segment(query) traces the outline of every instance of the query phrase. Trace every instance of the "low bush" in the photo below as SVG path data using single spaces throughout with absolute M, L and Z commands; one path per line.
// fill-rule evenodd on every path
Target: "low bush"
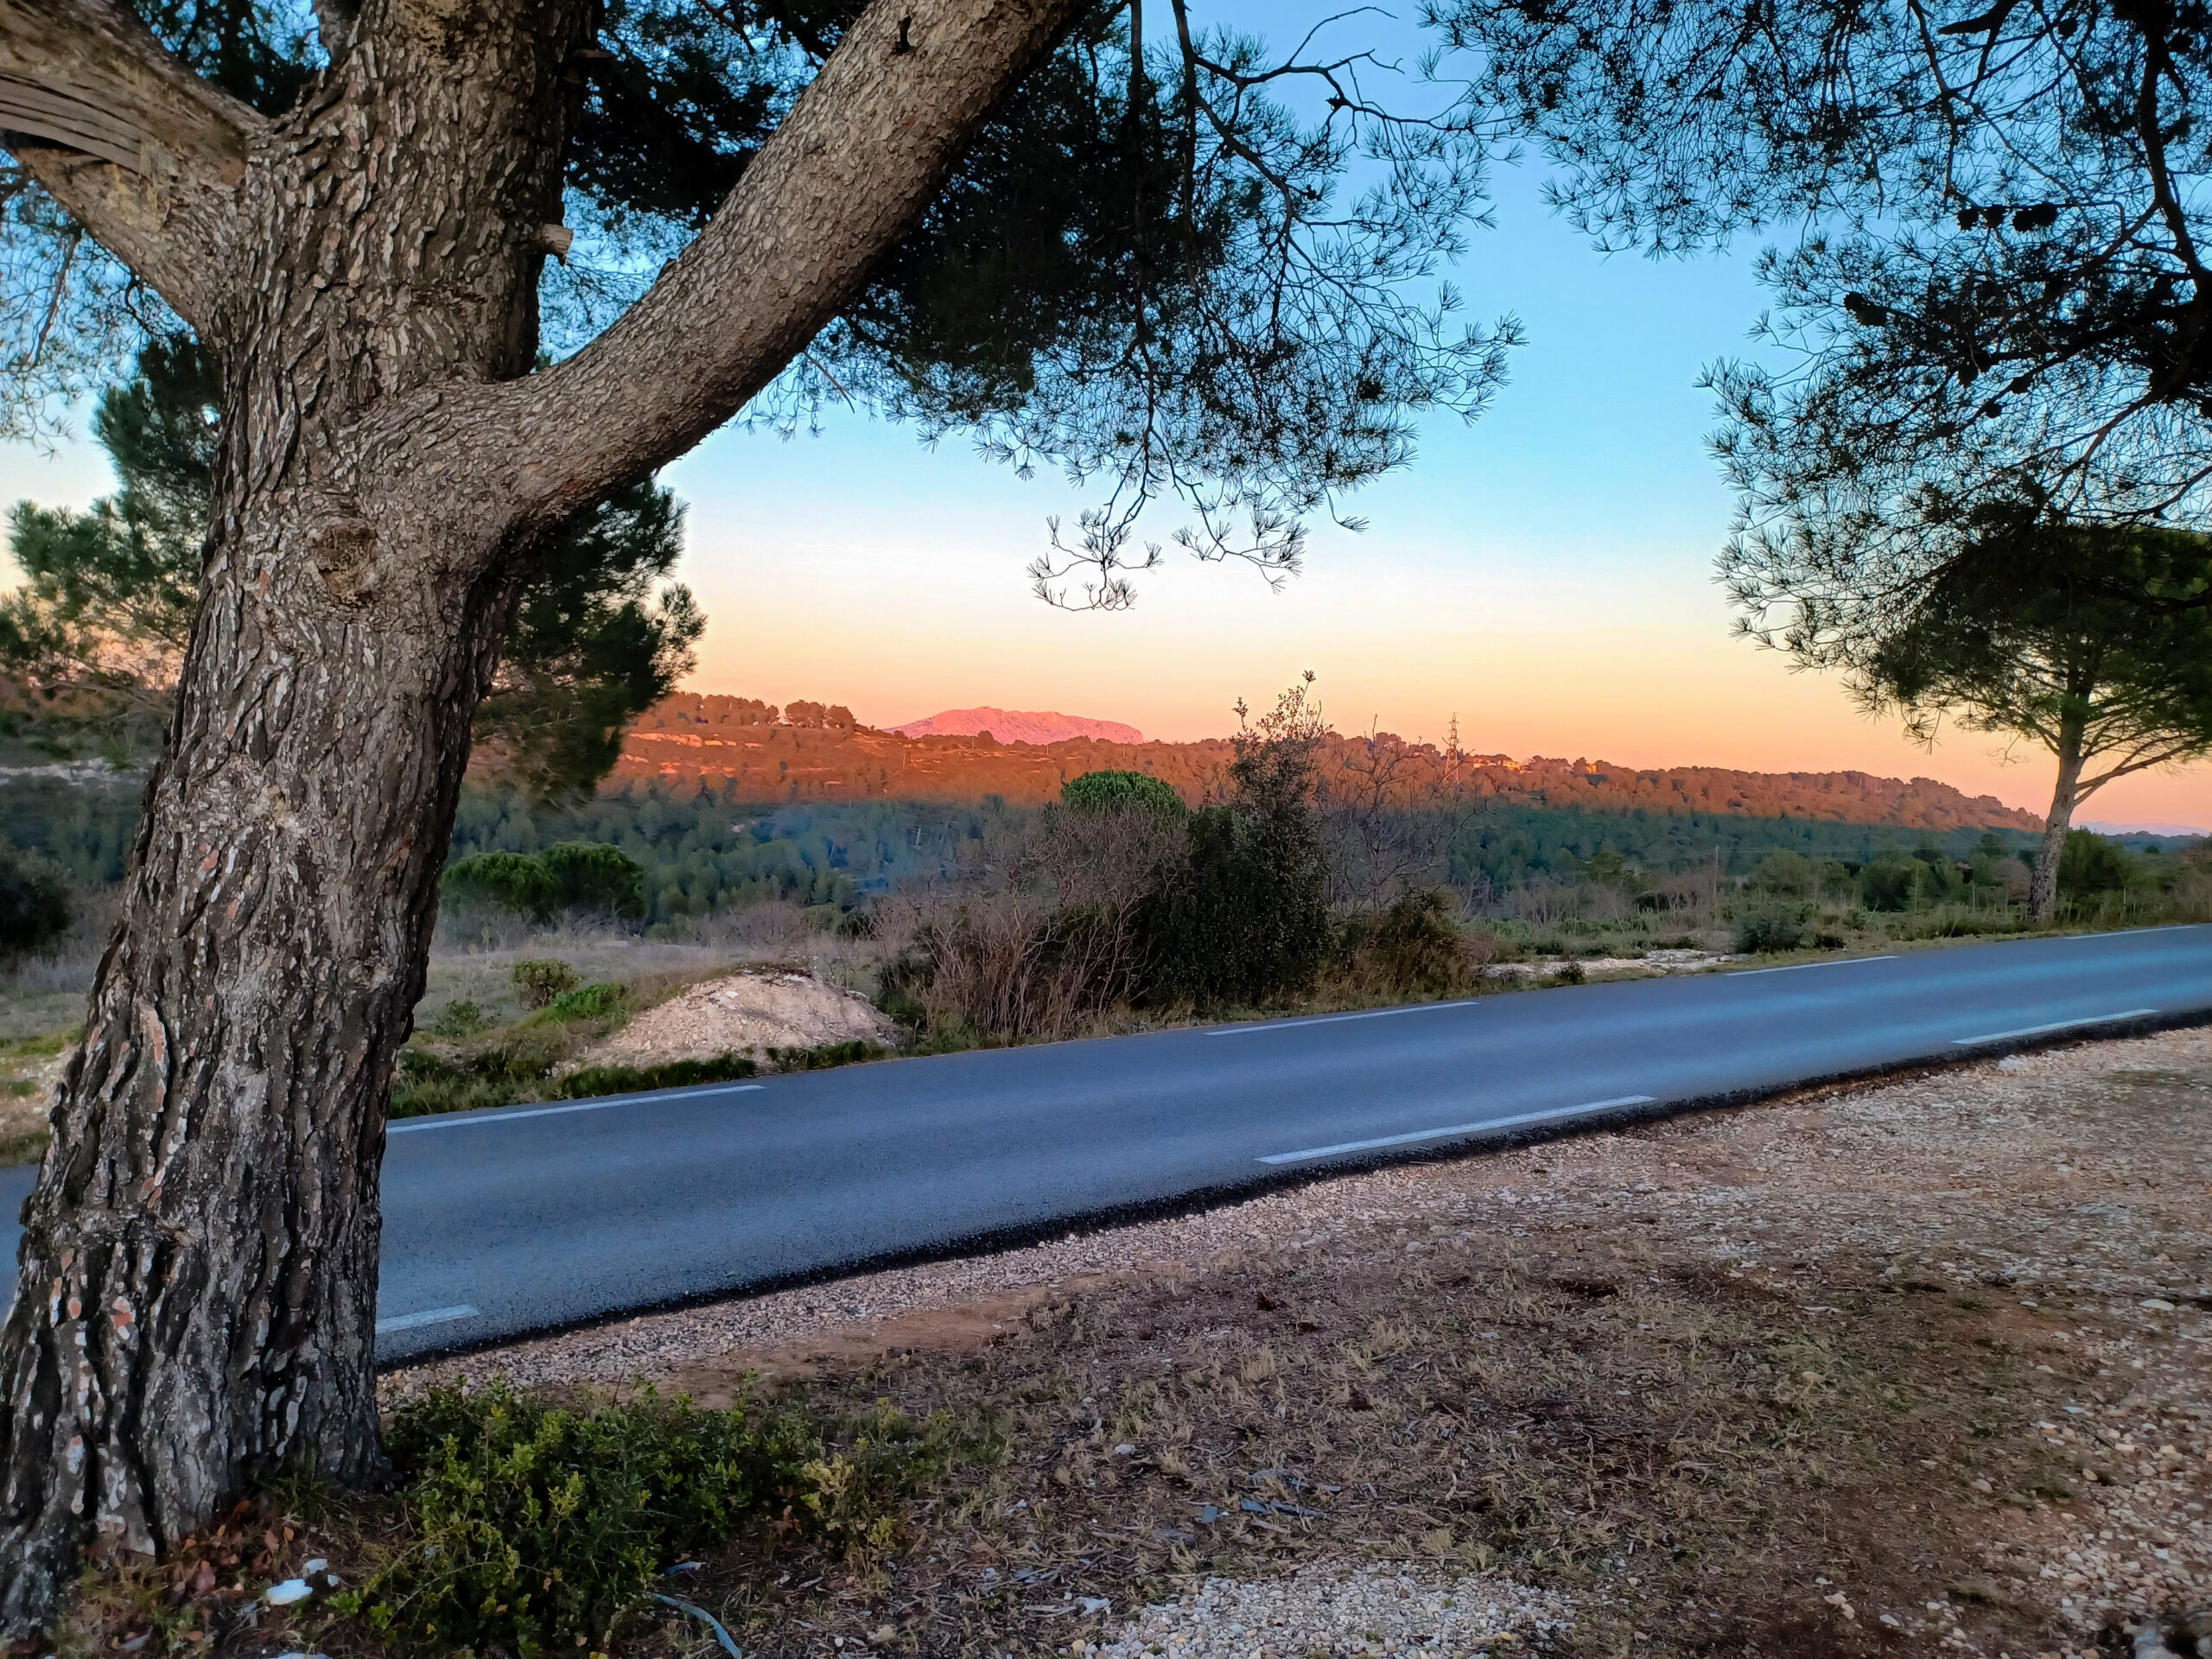
M 1407 893 L 1379 916 L 1355 916 L 1342 925 L 1338 943 L 1342 974 L 1351 987 L 1370 994 L 1448 995 L 1464 993 L 1473 986 L 1482 955 L 1452 918 L 1449 897 L 1440 891 Z
M 1821 866 L 1800 854 L 1785 849 L 1769 853 L 1752 874 L 1749 884 L 1753 891 L 1777 898 L 1798 899 L 1818 897 L 1824 873 Z
M 609 1019 L 623 1013 L 627 1004 L 627 989 L 620 984 L 600 982 L 575 987 L 554 996 L 540 1012 L 540 1018 L 556 1020 L 587 1020 Z
M 476 1110 L 510 1104 L 524 1096 L 512 1080 L 480 1075 L 414 1048 L 403 1049 L 387 1108 L 387 1117 L 400 1118 L 441 1113 Z
M 453 1039 L 462 1039 L 479 1034 L 489 1027 L 490 1021 L 478 1004 L 470 998 L 452 1001 L 430 1021 L 429 1028 L 434 1034 Z
M 525 959 L 514 963 L 511 970 L 511 978 L 525 1008 L 534 1009 L 545 1007 L 557 997 L 576 987 L 579 977 L 568 963 L 556 960 Z
M 710 1412 L 652 1394 L 622 1406 L 601 1402 L 575 1410 L 544 1406 L 495 1382 L 488 1387 L 444 1386 L 400 1408 L 385 1440 L 400 1489 L 404 1537 L 360 1586 L 333 1599 L 332 1609 L 404 1644 L 439 1651 L 512 1652 L 522 1656 L 610 1650 L 624 1623 L 645 1605 L 670 1565 L 756 1528 L 815 1538 L 855 1559 L 895 1542 L 902 1503 L 943 1454 L 942 1424 L 918 1427 L 881 1406 L 839 1446 L 794 1415 L 765 1416 L 745 1406 Z
M 1757 906 L 1739 912 L 1735 919 L 1735 949 L 1741 953 L 1773 953 L 1802 948 L 1807 941 L 1808 916 L 1804 906 L 1790 905 Z
M 387 1113 L 392 1117 L 485 1109 L 545 1098 L 585 1098 L 748 1078 L 758 1074 L 759 1065 L 747 1057 L 735 1054 L 643 1067 L 591 1066 L 556 1077 L 551 1072 L 564 1052 L 557 1027 L 523 1028 L 457 1061 L 414 1048 L 403 1049 Z
M 745 1079 L 759 1075 L 759 1065 L 750 1058 L 734 1052 L 709 1058 L 683 1060 L 642 1067 L 599 1066 L 583 1067 L 556 1080 L 558 1096 L 568 1098 L 586 1098 L 602 1095 L 630 1093 Z
M 2029 931 L 2031 925 L 2023 907 L 1977 908 L 1961 905 L 1946 905 L 1910 915 L 1891 924 L 1887 930 L 1890 938 L 1910 941 L 2009 935 Z
M 925 911 L 916 921 L 909 950 L 882 971 L 878 1004 L 889 1017 L 936 1038 L 1007 1043 L 1066 1037 L 1137 987 L 1142 963 L 1141 941 L 1132 916 L 1109 907 L 1053 907 L 1032 896 L 1015 893 L 976 897 Z
M 484 1075 L 499 1077 L 520 1085 L 531 1085 L 548 1077 L 556 1065 L 568 1057 L 570 1047 L 569 1034 L 559 1022 L 531 1020 L 501 1031 L 479 1045 L 468 1057 L 468 1068 Z

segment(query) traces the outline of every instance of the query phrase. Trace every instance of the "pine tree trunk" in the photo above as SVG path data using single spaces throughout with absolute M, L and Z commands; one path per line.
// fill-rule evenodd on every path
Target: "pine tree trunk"
M 558 143 L 569 93 L 559 70 L 587 16 L 582 0 L 534 0 L 483 32 L 425 29 L 385 0 L 363 38 L 247 174 L 241 262 L 249 268 L 208 340 L 224 366 L 223 426 L 200 603 L 164 753 L 148 786 L 116 936 L 97 974 L 83 1041 L 59 1084 L 51 1143 L 25 1211 L 16 1301 L 0 1344 L 0 1630 L 20 1634 L 41 1623 L 82 1548 L 156 1553 L 204 1522 L 225 1495 L 285 1469 L 358 1484 L 381 1473 L 374 1366 L 379 1170 L 388 1085 L 420 991 L 474 709 L 488 681 L 513 592 L 543 532 L 515 531 L 492 487 L 455 488 L 442 446 L 425 463 L 398 457 L 378 417 L 427 386 L 505 380 L 527 372 L 536 349 L 539 227 L 559 218 Z
M 469 710 L 492 659 L 493 607 L 446 594 L 469 624 L 447 639 L 349 618 L 303 626 L 285 594 L 252 592 L 253 573 L 292 565 L 280 552 L 268 560 L 219 558 L 209 582 L 170 748 L 151 782 L 117 941 L 100 967 L 83 1045 L 64 1074 L 52 1146 L 26 1211 L 19 1294 L 0 1351 L 16 1419 L 6 1450 L 0 1556 L 32 1570 L 11 1575 L 8 1618 L 38 1617 L 22 1588 L 66 1566 L 87 1534 L 117 1549 L 145 1552 L 175 1541 L 248 1479 L 293 1466 L 353 1484 L 379 1471 L 373 1367 L 378 1177 L 387 1085 L 422 983 L 441 867 L 467 751 Z
M 2060 865 L 2076 800 L 2083 764 L 2082 722 L 2070 717 L 2062 721 L 2058 746 L 2059 767 L 2052 803 L 2032 871 L 2029 898 L 2029 918 L 2033 925 L 2048 925 L 2056 919 Z

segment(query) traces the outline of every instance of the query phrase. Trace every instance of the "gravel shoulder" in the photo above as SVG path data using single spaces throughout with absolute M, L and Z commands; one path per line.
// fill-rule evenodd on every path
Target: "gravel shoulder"
M 1055 1653 L 1315 1654 L 2126 1654 L 2143 1619 L 2212 1600 L 2212 1031 L 2052 1051 L 1525 1147 L 1324 1181 L 1208 1212 L 583 1331 L 388 1375 L 391 1398 L 461 1371 L 555 1388 L 673 1386 L 704 1401 L 736 1398 L 753 1376 L 835 1410 L 879 1399 L 951 1425 L 970 1452 L 915 1511 L 903 1548 L 874 1566 L 759 1575 L 759 1562 L 719 1563 L 700 1586 L 752 1655 Z M 695 1638 L 673 1624 L 657 1641 L 685 1652 Z

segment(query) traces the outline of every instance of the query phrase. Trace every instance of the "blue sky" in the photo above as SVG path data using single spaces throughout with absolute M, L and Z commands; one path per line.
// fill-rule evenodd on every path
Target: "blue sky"
M 1220 733 L 1238 696 L 1259 702 L 1309 667 L 1337 723 L 1439 737 L 1454 715 L 1470 747 L 1619 760 L 1929 775 L 2039 809 L 2049 798 L 2043 764 L 1999 765 L 1987 739 L 1959 735 L 1929 754 L 1855 713 L 1839 689 L 1728 635 L 1729 611 L 1711 575 L 1731 505 L 1706 446 L 1714 414 L 1696 378 L 1707 363 L 1745 353 L 1764 298 L 1751 273 L 1758 242 L 1687 261 L 1599 255 L 1541 203 L 1540 164 L 1495 171 L 1496 229 L 1476 233 L 1453 277 L 1473 318 L 1516 315 L 1528 332 L 1506 385 L 1480 422 L 1430 421 L 1414 463 L 1350 502 L 1371 524 L 1362 536 L 1318 526 L 1304 575 L 1277 595 L 1243 567 L 1198 567 L 1173 551 L 1128 615 L 1064 614 L 1029 598 L 1024 567 L 1042 549 L 1048 514 L 1071 520 L 1091 498 L 1049 476 L 1024 481 L 955 442 L 925 449 L 909 430 L 850 414 L 833 415 L 821 437 L 721 432 L 664 475 L 691 505 L 683 569 L 709 617 L 696 690 L 845 702 L 874 724 L 979 702 L 1118 718 L 1171 739 Z M 2212 775 L 2201 770 L 2116 785 L 2086 816 L 2107 820 L 2212 823 Z M 0 499 L 84 500 L 109 483 L 97 454 L 76 448 L 55 461 L 0 451 Z M 1271 36 L 1323 9 L 1302 4 L 1213 10 L 1268 19 Z M 1149 530 L 1161 540 L 1175 521 L 1164 512 Z

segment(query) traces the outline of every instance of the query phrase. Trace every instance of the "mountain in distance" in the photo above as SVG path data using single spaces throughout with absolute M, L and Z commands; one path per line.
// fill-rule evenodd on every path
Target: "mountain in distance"
M 1105 742 L 1141 746 L 1145 741 L 1140 730 L 1124 723 L 1052 712 L 1013 711 L 988 706 L 945 711 L 887 729 L 906 737 L 946 736 L 974 737 L 988 732 L 1000 743 L 1043 745 L 1083 738 Z
M 1235 751 L 1226 737 L 1185 742 L 1120 741 L 1084 734 L 1039 743 L 1011 736 L 1013 715 L 995 709 L 958 712 L 976 721 L 973 733 L 912 733 L 861 727 L 842 705 L 794 703 L 783 708 L 730 696 L 677 693 L 640 715 L 629 728 L 608 789 L 649 783 L 683 791 L 711 791 L 743 804 L 867 799 L 924 799 L 1036 805 L 1057 799 L 1065 783 L 1093 769 L 1133 770 L 1153 775 L 1194 804 L 1221 796 Z M 1906 780 L 1853 772 L 1763 773 L 1694 766 L 1633 768 L 1600 760 L 1473 753 L 1382 735 L 1331 735 L 1315 758 L 1323 785 L 1337 794 L 1376 795 L 1387 805 L 1421 806 L 1451 799 L 1589 810 L 1798 818 L 1937 832 L 1982 827 L 2039 831 L 2040 817 L 1924 777 Z
M 2108 836 L 2150 836 L 2160 837 L 2190 837 L 2204 836 L 2212 832 L 2202 827 L 2167 823 L 2126 823 L 2082 820 L 2076 826 Z

